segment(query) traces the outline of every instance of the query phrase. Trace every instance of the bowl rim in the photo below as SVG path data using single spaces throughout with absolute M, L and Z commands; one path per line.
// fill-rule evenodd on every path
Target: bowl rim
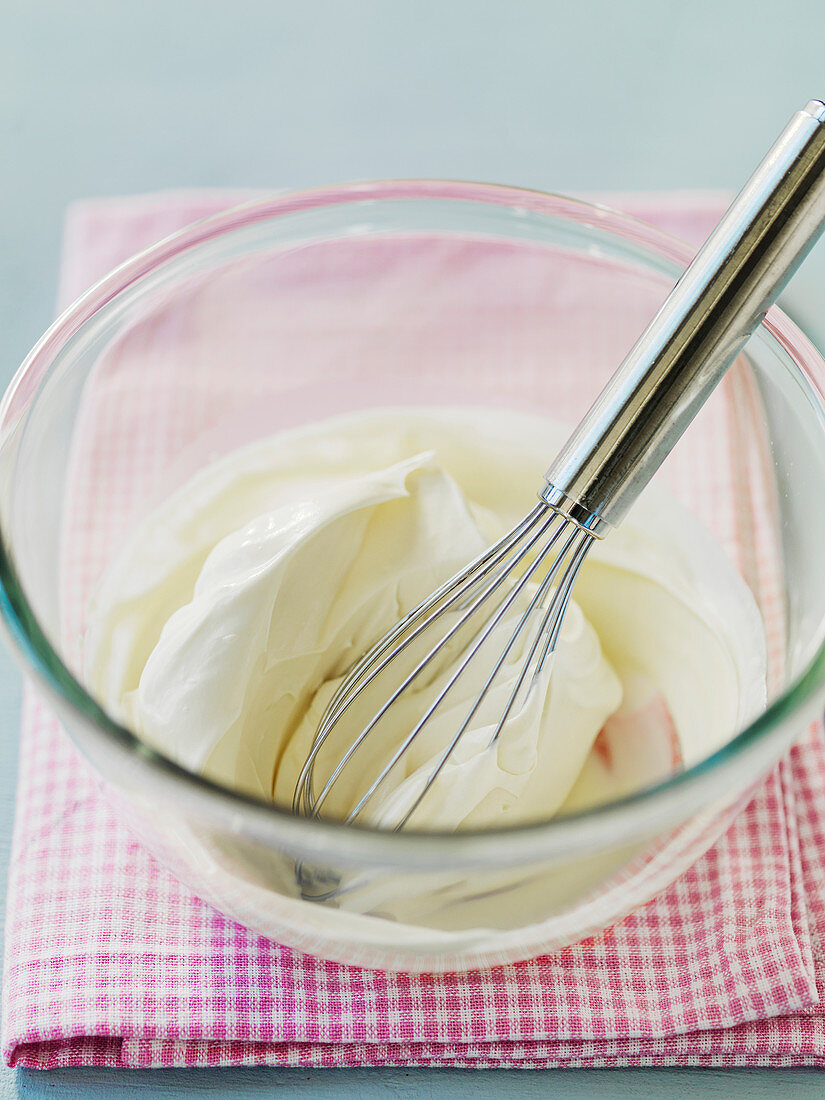
M 466 866 L 488 865 L 491 857 L 514 859 L 514 840 L 518 837 L 520 863 L 539 855 L 570 853 L 588 848 L 608 831 L 617 838 L 634 834 L 632 826 L 668 803 L 689 799 L 692 790 L 713 775 L 724 776 L 770 737 L 792 713 L 811 707 L 825 695 L 825 639 L 802 671 L 762 713 L 713 754 L 685 770 L 629 796 L 584 811 L 539 822 L 448 833 L 416 829 L 394 833 L 364 825 L 298 817 L 270 802 L 223 786 L 181 767 L 113 718 L 89 695 L 50 642 L 28 601 L 14 564 L 5 516 L 0 516 L 0 622 L 23 669 L 33 675 L 62 713 L 83 723 L 100 743 L 126 754 L 144 775 L 157 777 L 172 792 L 183 784 L 200 810 L 232 820 L 237 827 L 239 812 L 244 818 L 242 830 L 266 843 L 292 843 L 299 847 L 326 848 L 324 841 L 344 842 L 352 859 L 378 862 L 411 856 L 415 865 L 453 858 Z M 687 265 L 695 250 L 677 237 L 599 202 L 508 185 L 455 180 L 392 179 L 349 183 L 288 192 L 252 199 L 193 222 L 117 266 L 68 306 L 49 327 L 18 368 L 0 403 L 0 448 L 21 421 L 54 354 L 98 311 L 159 267 L 219 237 L 282 216 L 319 207 L 390 200 L 451 200 L 501 205 L 573 221 L 621 238 L 681 266 Z M 806 389 L 814 395 L 825 423 L 825 361 L 811 342 L 780 309 L 773 307 L 761 325 L 789 356 Z

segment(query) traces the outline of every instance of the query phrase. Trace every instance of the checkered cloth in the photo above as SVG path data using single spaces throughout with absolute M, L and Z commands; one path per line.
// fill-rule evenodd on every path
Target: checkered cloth
M 27 689 L 24 706 L 17 808 L 10 875 L 5 965 L 3 1053 L 10 1064 L 41 1068 L 70 1065 L 183 1066 L 276 1064 L 313 1066 L 436 1065 L 487 1067 L 825 1064 L 825 1013 L 818 1008 L 825 968 L 825 742 L 818 728 L 780 763 L 720 841 L 670 888 L 615 927 L 553 956 L 466 974 L 411 975 L 365 970 L 301 955 L 227 920 L 171 877 L 117 820 L 86 767 L 43 704 Z M 239 197 L 209 193 L 88 202 L 74 208 L 68 222 L 62 286 L 66 300 L 126 256 L 180 226 L 231 204 Z M 719 194 L 614 196 L 609 201 L 691 240 L 700 240 L 717 218 L 725 202 Z M 764 601 L 771 601 L 769 568 L 761 581 L 758 567 L 752 583 L 765 585 Z M 738 393 L 731 430 L 748 394 Z M 731 519 L 731 538 L 743 536 Z

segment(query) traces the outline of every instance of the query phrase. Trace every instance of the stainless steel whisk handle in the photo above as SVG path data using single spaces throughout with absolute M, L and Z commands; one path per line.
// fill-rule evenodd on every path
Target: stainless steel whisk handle
M 542 498 L 599 536 L 620 522 L 745 344 L 825 226 L 825 103 L 814 100 L 796 113 L 675 286 L 547 472 Z

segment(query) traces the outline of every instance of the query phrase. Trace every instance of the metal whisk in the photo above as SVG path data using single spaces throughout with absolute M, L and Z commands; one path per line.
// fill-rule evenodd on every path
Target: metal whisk
M 795 114 L 548 470 L 538 505 L 514 528 L 388 631 L 352 668 L 330 700 L 296 785 L 294 811 L 319 816 L 335 787 L 383 718 L 413 686 L 433 679 L 434 692 L 402 741 L 392 748 L 376 776 L 368 776 L 346 821 L 353 822 L 363 813 L 484 648 L 494 642 L 498 647 L 479 691 L 393 826 L 402 829 L 421 804 L 482 708 L 503 665 L 520 641 L 526 653 L 501 711 L 491 722 L 490 746 L 500 737 L 515 706 L 524 699 L 555 650 L 576 578 L 591 544 L 620 522 L 729 367 L 825 226 L 825 103 L 814 101 Z M 363 704 L 365 694 L 405 650 L 413 665 L 389 690 L 330 765 L 318 791 L 315 776 L 319 756 L 345 715 Z M 456 648 L 459 654 L 443 682 L 433 673 Z

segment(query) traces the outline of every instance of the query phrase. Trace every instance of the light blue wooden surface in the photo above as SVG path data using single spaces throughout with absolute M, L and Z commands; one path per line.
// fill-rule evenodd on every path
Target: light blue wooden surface
M 0 377 L 3 385 L 51 317 L 56 284 L 61 221 L 67 203 L 79 197 L 189 186 L 303 187 L 348 179 L 395 176 L 435 176 L 492 180 L 557 191 L 736 186 L 795 107 L 825 92 L 825 7 L 820 0 L 791 0 L 783 6 L 752 0 L 706 2 L 521 0 L 283 0 L 5 0 L 0 6 Z M 821 1095 L 825 1077 L 816 1071 L 296 1071 L 59 1071 L 48 1074 L 2 1070 L 0 1099 L 47 1096 L 189 1095 L 252 1096 L 274 1091 L 301 1096 L 593 1096 L 659 1097 L 689 1091 L 736 1096 Z M 0 869 L 4 883 L 12 818 L 20 689 L 19 673 L 3 651 L 0 660 Z M 784 300 L 787 308 L 825 345 L 825 245 L 817 247 Z

